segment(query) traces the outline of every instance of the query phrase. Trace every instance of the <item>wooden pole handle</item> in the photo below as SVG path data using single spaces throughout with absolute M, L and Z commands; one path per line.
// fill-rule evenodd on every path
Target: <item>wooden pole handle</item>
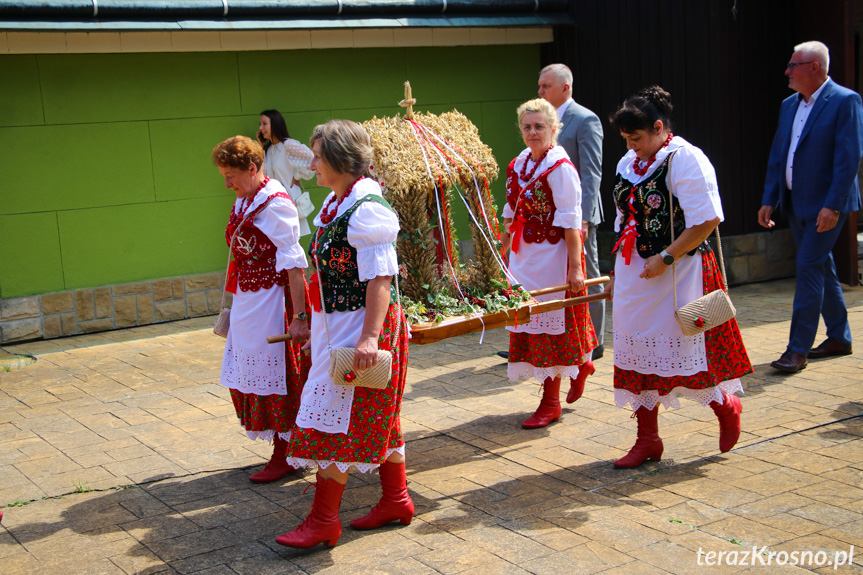
M 282 334 L 280 335 L 267 337 L 267 343 L 272 344 L 278 343 L 285 342 L 292 340 L 289 334 Z
M 548 287 L 530 291 L 530 296 L 539 296 L 557 292 L 569 290 L 570 288 L 570 284 L 563 284 L 563 285 Z M 585 281 L 585 286 L 592 286 L 610 282 L 610 276 L 601 276 L 596 278 L 592 278 Z
M 592 294 L 584 296 L 579 296 L 561 300 L 554 300 L 537 304 L 531 306 L 531 315 L 553 311 L 560 309 L 601 300 L 608 299 L 608 294 L 604 293 Z

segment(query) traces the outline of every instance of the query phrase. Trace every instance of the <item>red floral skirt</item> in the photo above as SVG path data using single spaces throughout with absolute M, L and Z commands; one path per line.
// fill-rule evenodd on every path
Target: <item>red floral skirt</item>
M 286 374 L 286 395 L 261 395 L 246 393 L 231 389 L 231 398 L 241 424 L 247 432 L 261 432 L 272 431 L 286 433 L 292 429 L 299 407 L 301 392 L 308 375 L 311 364 L 310 356 L 302 352 L 299 345 L 294 345 L 288 340 L 285 344 Z M 285 286 L 286 318 L 286 331 L 289 324 L 288 317 L 292 318 L 294 314 L 289 286 Z M 307 316 L 311 317 L 311 311 L 307 288 L 305 302 Z
M 535 367 L 544 368 L 556 366 L 576 366 L 582 364 L 582 358 L 593 350 L 597 345 L 597 340 L 589 312 L 589 304 L 581 304 L 576 306 L 565 308 L 565 332 L 560 335 L 520 333 L 510 332 L 510 363 L 526 362 Z M 577 294 L 570 291 L 565 291 L 565 298 L 587 295 L 587 287 Z M 581 265 L 584 269 L 584 259 Z
M 287 457 L 317 461 L 330 461 L 346 463 L 382 464 L 386 457 L 388 450 L 400 447 L 404 444 L 399 417 L 408 366 L 408 331 L 403 317 L 399 324 L 399 332 L 396 339 L 396 349 L 391 349 L 392 333 L 395 326 L 398 305 L 390 304 L 378 342 L 379 349 L 392 351 L 392 365 L 391 378 L 387 389 L 356 387 L 350 417 L 350 425 L 346 434 L 324 432 L 314 429 L 306 429 L 294 426 L 291 431 L 291 438 L 287 453 Z
M 614 367 L 614 388 L 623 389 L 636 394 L 649 390 L 656 390 L 661 395 L 666 395 L 677 386 L 692 389 L 704 389 L 717 386 L 721 382 L 739 378 L 753 371 L 736 319 L 732 320 L 705 332 L 705 342 L 708 370 L 693 375 L 664 377 L 651 374 L 642 374 L 636 371 Z M 713 252 L 702 255 L 703 292 L 705 295 L 718 289 L 723 289 L 723 280 Z

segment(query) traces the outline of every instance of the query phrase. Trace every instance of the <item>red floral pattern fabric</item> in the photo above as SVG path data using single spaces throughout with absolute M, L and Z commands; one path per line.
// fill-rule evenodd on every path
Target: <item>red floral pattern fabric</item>
M 391 348 L 392 334 L 396 321 L 396 314 L 402 312 L 397 304 L 391 302 L 378 341 L 379 349 L 392 351 L 392 368 L 390 384 L 384 389 L 375 389 L 356 387 L 350 417 L 350 426 L 346 434 L 334 434 L 294 426 L 291 431 L 291 438 L 287 453 L 288 457 L 318 461 L 330 461 L 348 463 L 382 464 L 389 450 L 404 445 L 399 416 L 406 378 L 408 362 L 408 333 L 403 316 L 399 324 L 399 332 L 396 338 L 396 349 Z
M 263 432 L 271 430 L 283 433 L 289 432 L 294 424 L 299 407 L 301 391 L 306 380 L 311 366 L 310 356 L 302 352 L 299 345 L 294 345 L 289 340 L 285 344 L 286 372 L 286 395 L 272 395 L 264 396 L 241 392 L 235 389 L 230 390 L 236 414 L 245 430 L 252 432 Z M 292 318 L 294 314 L 292 304 L 290 286 L 285 284 L 286 318 Z M 307 316 L 311 318 L 311 308 L 307 287 L 305 293 L 305 309 Z
M 526 362 L 535 367 L 570 366 L 580 365 L 584 356 L 592 351 L 597 345 L 597 339 L 589 313 L 588 303 L 565 308 L 565 332 L 559 335 L 519 333 L 510 332 L 510 363 Z M 565 298 L 588 295 L 586 288 L 576 294 L 566 290 Z M 582 268 L 584 269 L 584 257 L 582 257 Z
M 721 382 L 739 378 L 753 371 L 736 319 L 732 320 L 705 332 L 705 341 L 708 370 L 694 375 L 665 377 L 649 374 L 642 374 L 636 371 L 614 368 L 614 388 L 627 390 L 635 394 L 648 390 L 656 390 L 661 395 L 666 395 L 677 386 L 692 389 L 704 389 L 717 386 Z M 714 254 L 710 252 L 702 255 L 703 291 L 705 295 L 718 289 L 723 289 L 722 277 Z

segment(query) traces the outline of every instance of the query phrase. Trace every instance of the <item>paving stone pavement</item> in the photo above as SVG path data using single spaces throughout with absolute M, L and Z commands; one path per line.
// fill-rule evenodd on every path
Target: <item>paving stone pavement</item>
M 668 573 L 863 573 L 863 354 L 813 362 L 798 375 L 777 375 L 768 366 L 784 350 L 790 320 L 793 280 L 736 287 L 732 292 L 755 373 L 744 378 L 743 433 L 735 450 L 718 453 L 718 426 L 711 410 L 689 403 L 659 416 L 665 459 L 633 470 L 617 470 L 610 464 L 632 446 L 636 430 L 629 411 L 613 406 L 611 345 L 579 401 L 565 408 L 561 421 L 541 430 L 523 431 L 519 425 L 539 403 L 539 385 L 507 381 L 505 364 L 494 354 L 509 341 L 503 330 L 462 337 L 412 349 L 402 419 L 407 439 L 408 481 L 418 512 L 412 524 L 364 532 L 352 531 L 347 522 L 366 513 L 379 497 L 378 477 L 352 473 L 342 503 L 343 536 L 336 548 L 296 551 L 275 544 L 274 537 L 293 528 L 308 512 L 313 496 L 311 473 L 262 486 L 247 480 L 269 458 L 270 445 L 248 439 L 239 428 L 227 390 L 218 384 L 223 340 L 211 334 L 212 317 L 7 347 L 7 352 L 34 354 L 37 363 L 0 376 L 0 507 L 5 505 L 0 534 L 0 573 L 186 574 L 349 573 L 655 574 Z M 863 341 L 863 287 L 845 290 L 855 339 Z M 853 545 L 853 564 L 835 567 L 836 560 L 847 562 Z M 721 551 L 723 564 L 710 567 Z M 793 566 L 795 556 L 811 563 Z

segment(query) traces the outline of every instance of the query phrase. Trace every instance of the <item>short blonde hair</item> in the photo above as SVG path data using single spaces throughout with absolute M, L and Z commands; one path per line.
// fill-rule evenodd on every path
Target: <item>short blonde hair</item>
M 802 52 L 807 57 L 817 62 L 825 73 L 829 73 L 829 67 L 830 61 L 829 50 L 827 46 L 821 42 L 817 41 L 809 41 L 796 45 L 794 48 L 794 52 Z
M 552 143 L 556 145 L 557 141 L 559 120 L 555 108 L 547 101 L 541 98 L 537 98 L 528 101 L 519 106 L 517 110 L 518 123 L 520 124 L 522 119 L 525 114 L 538 112 L 543 114 L 550 128 L 553 130 Z
M 310 139 L 310 148 L 316 141 L 320 141 L 320 156 L 339 174 L 349 173 L 355 176 L 361 176 L 368 170 L 373 158 L 373 150 L 368 133 L 362 125 L 349 120 L 331 120 L 315 127 Z
M 254 163 L 259 171 L 264 163 L 264 150 L 258 142 L 245 136 L 238 135 L 227 139 L 222 142 L 215 147 L 212 152 L 212 161 L 218 167 L 228 167 L 248 170 Z

